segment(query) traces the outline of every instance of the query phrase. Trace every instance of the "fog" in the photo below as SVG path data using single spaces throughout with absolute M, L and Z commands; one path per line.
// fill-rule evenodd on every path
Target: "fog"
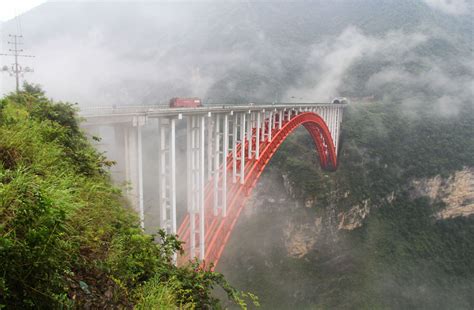
M 462 15 L 469 14 L 472 9 L 472 3 L 466 0 L 422 0 L 431 7 L 435 9 L 439 10 L 447 14 L 458 15 Z
M 164 104 L 173 96 L 197 96 L 210 103 L 294 101 L 326 102 L 338 94 L 356 98 L 372 96 L 389 101 L 402 101 L 408 105 L 429 101 L 442 113 L 453 114 L 458 103 L 469 101 L 473 72 L 471 52 L 468 41 L 473 7 L 465 1 L 406 1 L 398 5 L 365 0 L 358 5 L 350 1 L 298 3 L 280 2 L 152 2 L 87 3 L 55 2 L 47 3 L 2 26 L 2 40 L 4 48 L 8 33 L 17 32 L 20 22 L 26 50 L 37 58 L 23 60 L 35 67 L 35 73 L 25 75 L 28 81 L 41 84 L 54 99 L 77 102 L 82 106 L 143 105 Z M 13 79 L 2 73 L 2 93 L 13 89 Z M 450 57 L 436 54 L 441 47 Z M 451 29 L 459 29 L 456 36 L 450 36 Z M 395 83 L 402 87 L 388 87 Z M 2 57 L 3 62 L 12 60 Z
M 473 6 L 472 1 L 458 0 L 340 1 L 264 1 L 68 2 L 49 2 L 1 25 L 1 46 L 5 51 L 8 34 L 22 30 L 25 52 L 37 56 L 33 59 L 22 59 L 22 65 L 34 66 L 35 72 L 25 76 L 26 81 L 41 84 L 49 96 L 56 100 L 75 102 L 81 107 L 166 104 L 171 97 L 201 97 L 205 104 L 230 104 L 252 102 L 328 102 L 336 96 L 348 97 L 354 106 L 368 102 L 402 105 L 406 114 L 416 119 L 419 110 L 428 110 L 447 119 L 458 116 L 468 104 L 473 106 L 474 61 L 472 48 Z M 157 198 L 156 123 L 150 121 L 144 129 L 145 213 L 150 216 L 146 227 L 156 226 Z M 250 241 L 245 251 L 251 255 L 273 249 L 284 256 L 280 235 L 267 235 Z M 280 204 L 294 207 L 298 204 L 282 188 L 282 177 L 265 175 L 263 188 L 258 191 L 264 195 L 273 195 L 272 188 L 284 195 Z M 110 158 L 123 162 L 124 152 L 121 147 L 110 148 L 110 143 L 117 143 L 118 135 L 107 127 L 97 130 L 103 138 L 101 146 Z M 331 243 L 332 231 L 326 230 L 320 240 L 322 249 L 329 251 L 323 258 L 331 260 L 330 254 L 335 252 L 350 256 L 353 249 L 343 240 Z M 179 183 L 179 208 L 185 211 L 184 166 L 180 164 Z M 1 73 L 0 94 L 14 90 L 14 79 Z M 183 120 L 178 125 L 178 148 L 184 153 Z M 294 285 L 302 292 L 312 279 L 294 279 Z M 387 271 L 385 286 L 403 287 L 393 282 L 392 275 Z M 279 274 L 262 275 L 270 282 L 279 280 Z M 277 283 L 274 291 L 288 289 L 289 283 Z M 386 130 L 381 121 L 373 126 L 382 133 Z M 11 59 L 1 56 L 0 65 L 11 63 Z M 112 173 L 124 174 L 120 163 Z M 308 216 L 307 211 L 300 211 L 298 221 Z M 274 262 L 264 262 L 266 270 L 271 270 Z M 351 269 L 351 259 L 341 261 Z M 266 245 L 252 244 L 264 238 Z M 242 256 L 239 260 L 252 260 L 251 256 Z M 264 216 L 282 216 L 263 212 Z M 285 226 L 297 224 L 285 222 Z

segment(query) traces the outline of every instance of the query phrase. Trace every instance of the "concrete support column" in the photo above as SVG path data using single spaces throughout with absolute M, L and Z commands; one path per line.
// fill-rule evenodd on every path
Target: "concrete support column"
M 213 208 L 214 216 L 217 216 L 220 205 L 219 199 L 221 195 L 219 195 L 221 192 L 219 186 L 219 181 L 221 177 L 222 173 L 220 166 L 220 158 L 221 154 L 220 147 L 221 132 L 220 125 L 220 115 L 215 113 L 214 120 L 214 143 L 212 153 L 213 151 L 213 158 L 214 162 L 213 163 L 214 169 L 212 174 L 213 176 Z
M 158 122 L 159 134 L 159 148 L 158 153 L 159 171 L 160 223 L 160 227 L 164 229 L 169 233 L 176 234 L 176 158 L 175 135 L 175 124 L 176 120 L 173 118 L 168 119 L 162 118 Z
M 232 182 L 235 183 L 237 182 L 237 147 L 238 127 L 238 113 L 234 113 L 232 123 L 232 175 Z
M 336 148 L 336 152 L 338 152 L 339 147 L 340 133 L 341 126 L 343 115 L 343 109 L 342 107 L 338 107 L 337 110 L 337 119 L 336 136 L 336 143 L 335 141 Z M 338 155 L 337 153 L 335 154 Z
M 335 139 L 335 135 L 336 115 L 336 109 L 334 108 L 330 108 L 331 114 L 331 134 L 333 138 L 333 140 Z
M 329 108 L 327 108 L 328 119 L 328 123 L 327 123 L 329 128 L 330 134 L 331 132 L 331 138 L 333 134 L 333 128 L 332 124 L 333 126 L 332 119 L 332 110 Z
M 222 216 L 225 217 L 227 213 L 227 157 L 229 153 L 229 137 L 228 118 L 228 114 L 224 114 L 223 119 L 223 153 L 222 151 L 223 156 L 222 181 Z
M 187 207 L 190 219 L 190 257 L 195 257 L 196 243 L 195 237 L 196 237 L 195 230 L 196 232 L 195 223 L 196 201 L 195 197 L 196 185 L 194 182 L 195 167 L 195 161 L 193 148 L 195 143 L 194 139 L 193 128 L 195 125 L 195 120 L 193 116 L 189 116 L 187 119 L 187 132 L 186 136 L 187 140 L 187 153 L 186 151 L 187 159 Z
M 207 134 L 207 180 L 209 181 L 212 179 L 213 175 L 214 168 L 213 167 L 214 162 L 213 157 L 214 157 L 213 146 L 214 142 L 215 144 L 213 130 L 214 132 L 214 120 L 212 117 L 208 117 L 207 120 L 206 128 Z
M 196 241 L 199 240 L 199 258 L 204 259 L 205 248 L 204 239 L 205 233 L 204 220 L 205 210 L 204 206 L 205 164 L 205 116 L 201 115 L 188 116 L 187 125 L 187 147 L 188 163 L 187 167 L 188 183 L 188 209 L 190 216 L 190 251 L 191 257 L 196 257 Z M 199 222 L 196 224 L 196 215 L 198 215 Z M 198 223 L 198 229 L 195 228 Z
M 266 114 L 265 110 L 262 110 L 261 115 L 262 115 L 261 118 L 261 136 L 260 140 L 263 142 L 265 141 L 266 133 Z
M 244 112 L 240 113 L 240 146 L 241 144 L 240 151 L 240 160 L 239 158 L 240 166 L 240 170 L 239 174 L 240 178 L 240 183 L 244 185 L 245 175 L 245 159 L 246 155 L 245 150 L 246 127 L 246 114 L 247 113 Z
M 261 123 L 261 112 L 257 112 L 256 115 L 257 118 L 256 123 L 256 131 L 255 136 L 256 140 L 255 147 L 255 158 L 258 160 L 260 157 L 259 151 L 260 149 L 260 141 Z
M 137 138 L 138 144 L 137 142 L 138 164 L 138 195 L 139 211 L 140 225 L 143 229 L 144 227 L 144 205 L 143 182 L 143 167 L 142 144 L 142 126 L 141 124 L 137 124 Z
M 281 129 L 282 128 L 283 116 L 283 111 L 281 110 L 279 110 L 278 115 L 278 129 Z
M 199 238 L 200 240 L 199 251 L 200 249 L 199 258 L 204 261 L 205 249 L 205 209 L 204 200 L 205 196 L 204 189 L 205 180 L 204 169 L 205 144 L 205 116 L 199 116 L 200 125 L 199 132 L 199 157 L 200 161 L 199 168 L 200 179 L 199 181 L 200 185 L 199 194 Z
M 268 123 L 268 133 L 267 131 L 268 142 L 270 142 L 272 138 L 273 121 L 274 112 L 272 111 L 269 112 Z
M 322 116 L 324 120 L 328 127 L 329 128 L 328 118 L 327 115 L 327 107 L 322 107 Z
M 132 125 L 125 128 L 124 138 L 125 154 L 125 179 L 130 184 L 130 188 L 127 190 L 127 194 L 134 208 L 139 214 L 141 228 L 144 228 L 144 211 L 143 188 L 143 169 L 142 146 L 142 126 L 144 126 L 146 122 L 146 118 L 141 116 L 132 118 Z
M 169 135 L 170 153 L 170 197 L 171 219 L 171 233 L 175 235 L 177 231 L 176 212 L 176 135 L 175 131 L 176 121 L 174 118 L 170 120 L 170 131 Z
M 254 113 L 253 113 L 249 111 L 246 126 L 246 130 L 248 146 L 247 151 L 247 158 L 250 159 L 251 159 L 253 150 L 253 125 L 254 118 L 253 120 Z

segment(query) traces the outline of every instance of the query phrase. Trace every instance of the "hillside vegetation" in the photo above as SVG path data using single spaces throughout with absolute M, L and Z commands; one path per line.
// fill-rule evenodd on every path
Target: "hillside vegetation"
M 31 308 L 103 308 L 172 309 L 177 307 L 188 309 L 220 308 L 220 301 L 212 296 L 211 289 L 219 285 L 224 289 L 230 299 L 244 308 L 246 294 L 235 290 L 229 286 L 221 274 L 200 269 L 196 263 L 178 268 L 172 264 L 172 255 L 181 249 L 181 243 L 174 237 L 160 232 L 158 236 L 145 235 L 139 227 L 137 217 L 129 209 L 119 190 L 112 186 L 106 168 L 113 164 L 91 146 L 78 125 L 75 105 L 48 100 L 37 86 L 25 85 L 24 91 L 6 96 L 0 102 L 0 307 L 20 309 Z

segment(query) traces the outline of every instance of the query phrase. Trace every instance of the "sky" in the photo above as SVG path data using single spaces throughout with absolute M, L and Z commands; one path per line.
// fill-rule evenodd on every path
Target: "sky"
M 0 22 L 4 22 L 9 20 L 47 1 L 45 0 L 0 0 Z
M 0 0 L 0 22 L 4 22 L 13 18 L 18 15 L 22 14 L 31 9 L 47 1 L 48 0 Z M 465 14 L 469 9 L 468 0 L 421 0 L 432 7 L 441 11 L 445 13 L 454 15 Z

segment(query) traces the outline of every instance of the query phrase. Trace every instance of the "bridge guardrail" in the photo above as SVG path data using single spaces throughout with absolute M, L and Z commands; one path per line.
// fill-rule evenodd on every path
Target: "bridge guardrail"
M 237 105 L 215 104 L 206 105 L 202 107 L 190 108 L 170 108 L 168 104 L 148 105 L 126 106 L 90 107 L 85 107 L 79 110 L 80 116 L 87 118 L 122 115 L 139 115 L 158 116 L 167 115 L 190 114 L 196 114 L 212 112 L 241 111 L 249 110 L 250 111 L 256 111 L 264 109 L 295 109 L 311 107 L 321 107 L 334 106 L 330 103 L 276 103 L 274 104 L 263 104 L 243 105 L 241 104 Z

